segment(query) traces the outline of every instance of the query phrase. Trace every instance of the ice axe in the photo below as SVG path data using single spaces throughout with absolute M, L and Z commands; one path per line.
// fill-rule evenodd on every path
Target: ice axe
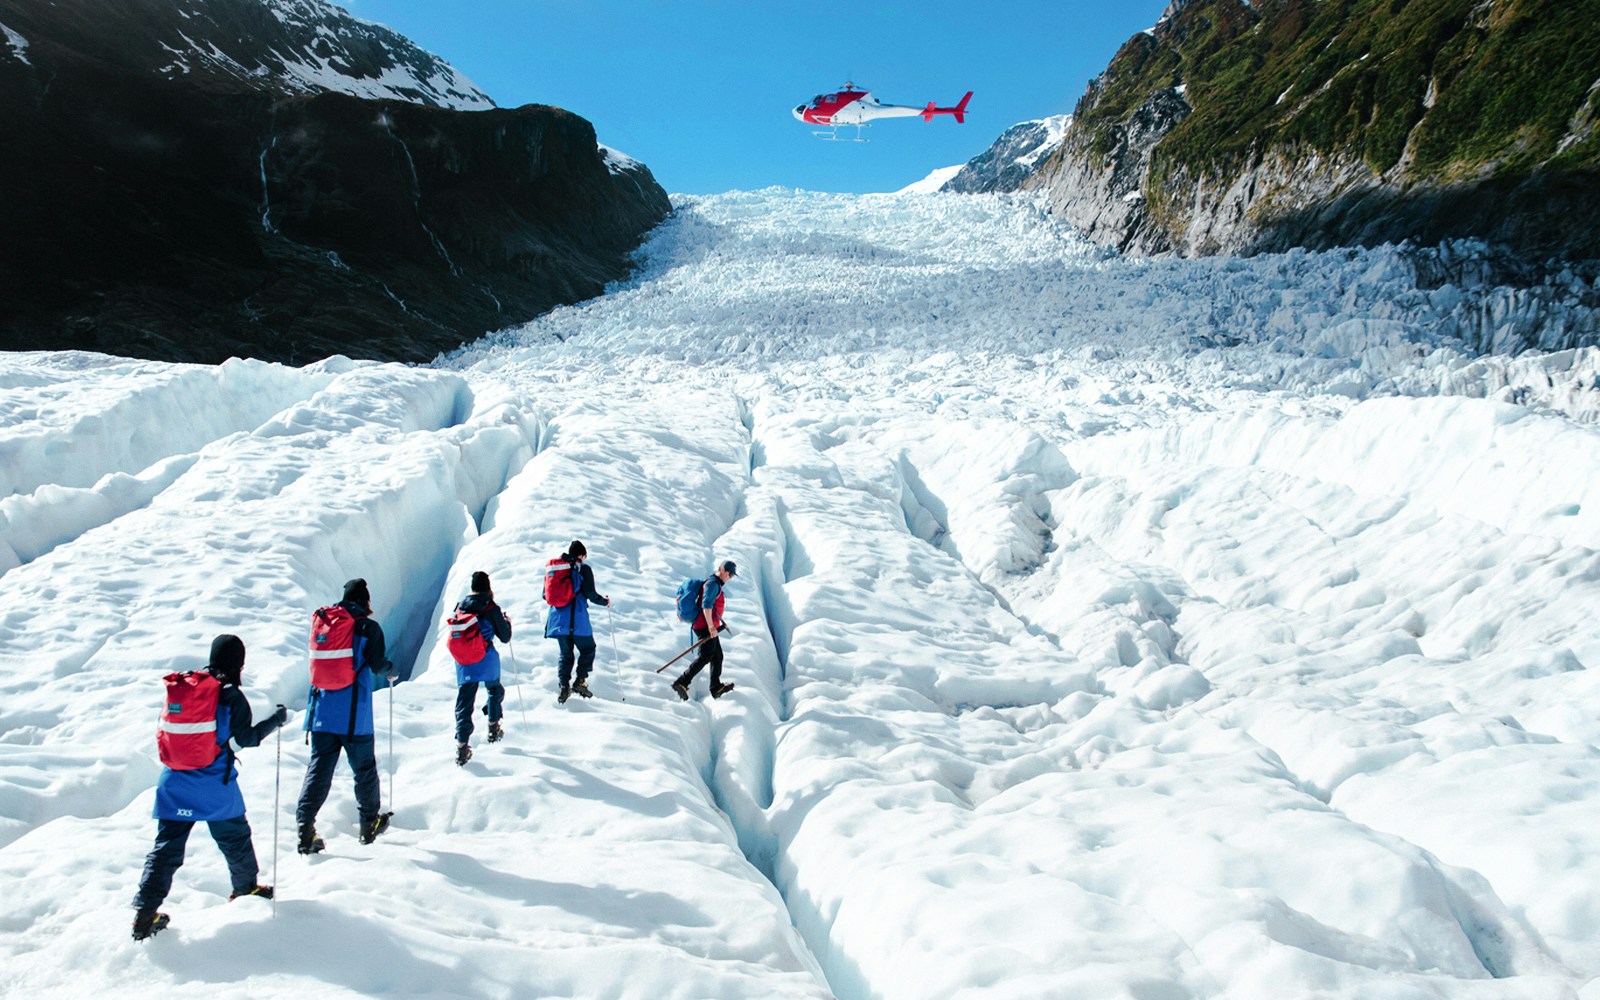
M 724 623 L 722 628 L 697 641 L 679 653 L 660 667 L 656 669 L 655 673 L 660 673 L 677 661 L 711 639 L 719 636 L 724 633 L 732 634 L 731 629 Z

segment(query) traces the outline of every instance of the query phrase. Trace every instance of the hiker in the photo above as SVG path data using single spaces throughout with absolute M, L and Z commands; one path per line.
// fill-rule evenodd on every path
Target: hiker
M 682 700 L 689 700 L 689 684 L 704 666 L 710 664 L 710 692 L 714 698 L 719 698 L 733 689 L 735 685 L 721 681 L 723 654 L 718 633 L 724 628 L 722 615 L 724 603 L 723 589 L 736 575 L 736 564 L 731 560 L 724 560 L 713 574 L 704 581 L 698 604 L 700 610 L 691 625 L 696 640 L 700 643 L 697 654 L 684 673 L 673 682 L 672 688 Z
M 549 561 L 545 571 L 545 597 L 550 606 L 545 627 L 545 636 L 559 642 L 558 678 L 559 684 L 558 702 L 565 703 L 573 692 L 587 699 L 593 695 L 586 682 L 595 658 L 596 646 L 587 606 L 591 601 L 610 608 L 610 599 L 596 592 L 593 571 L 585 562 L 587 551 L 583 541 L 573 540 L 564 554 Z M 573 675 L 576 651 L 576 676 Z
M 345 583 L 341 603 L 319 609 L 313 616 L 311 643 L 311 679 L 306 722 L 312 752 L 297 808 L 298 853 L 309 855 L 325 850 L 325 842 L 317 835 L 315 820 L 329 793 L 341 750 L 348 760 L 353 774 L 360 822 L 359 841 L 368 845 L 388 828 L 390 813 L 380 813 L 381 793 L 375 750 L 372 696 L 376 674 L 384 677 L 386 686 L 393 684 L 393 665 L 385 657 L 385 639 L 381 627 L 371 617 L 371 597 L 365 579 L 356 578 Z
M 447 623 L 450 630 L 447 646 L 456 662 L 456 676 L 459 687 L 455 707 L 455 737 L 458 745 L 456 759 L 458 766 L 466 764 L 472 755 L 469 739 L 474 729 L 472 718 L 479 683 L 485 684 L 487 689 L 488 743 L 497 742 L 503 738 L 502 707 L 505 691 L 500 681 L 500 659 L 494 640 L 509 642 L 513 636 L 509 619 L 495 602 L 488 573 L 477 571 L 471 575 L 469 595 L 457 604 Z
M 169 925 L 169 915 L 157 911 L 169 893 L 175 872 L 184 862 L 187 840 L 196 822 L 205 822 L 228 864 L 232 888 L 230 900 L 251 894 L 271 899 L 274 887 L 258 884 L 259 869 L 235 766 L 234 750 L 255 747 L 286 722 L 288 711 L 282 704 L 263 722 L 254 725 L 250 703 L 240 690 L 246 646 L 237 636 L 225 634 L 214 639 L 205 673 L 169 673 L 167 707 L 161 718 L 158 743 L 163 769 L 157 784 L 153 816 L 159 821 L 154 847 L 147 857 L 133 905 L 137 908 L 131 932 L 135 941 L 149 938 Z

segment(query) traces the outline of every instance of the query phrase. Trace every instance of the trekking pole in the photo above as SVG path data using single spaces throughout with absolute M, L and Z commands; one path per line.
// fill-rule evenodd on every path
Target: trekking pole
M 528 723 L 521 693 L 520 676 L 515 666 L 516 662 L 511 640 L 507 640 L 507 651 L 511 661 L 511 671 L 517 693 L 519 711 L 526 727 Z
M 615 640 L 614 621 L 612 614 L 611 607 L 608 602 L 606 606 L 608 632 L 613 650 L 613 671 L 620 681 L 620 658 Z M 626 697 L 619 694 L 619 699 L 626 702 Z
M 277 759 L 275 783 L 273 845 L 273 879 L 274 895 L 272 901 L 272 916 L 275 917 L 278 879 L 279 831 L 279 822 L 281 807 L 281 768 L 282 728 L 281 723 L 276 732 L 276 739 Z
M 394 680 L 391 676 L 388 688 L 388 750 L 389 790 L 389 814 L 392 815 L 395 810 L 395 768 L 393 744 L 394 729 L 393 714 L 393 692 Z

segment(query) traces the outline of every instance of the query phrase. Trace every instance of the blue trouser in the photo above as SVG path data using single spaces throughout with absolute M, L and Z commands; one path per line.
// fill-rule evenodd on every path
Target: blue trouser
M 456 737 L 458 743 L 466 743 L 474 729 L 472 717 L 479 682 L 466 682 L 459 686 L 455 707 Z M 486 682 L 488 695 L 487 714 L 489 723 L 498 722 L 502 716 L 502 705 L 505 693 L 503 685 L 497 681 Z
M 360 817 L 363 822 L 370 822 L 377 817 L 380 809 L 380 785 L 372 735 L 350 736 L 321 732 L 311 732 L 311 758 L 297 807 L 297 823 L 301 826 L 313 823 L 329 793 L 341 749 L 348 759 L 355 778 L 355 793 Z
M 169 893 L 174 875 L 184 860 L 187 839 L 195 825 L 193 821 L 163 819 L 158 821 L 158 829 L 154 847 L 147 857 L 133 905 L 142 910 L 153 910 L 160 906 Z M 244 814 L 230 819 L 208 821 L 211 835 L 226 859 L 234 893 L 244 893 L 255 887 L 259 871 L 248 822 Z
M 576 647 L 576 681 L 584 682 L 591 671 L 596 652 L 596 643 L 592 636 L 582 635 L 570 636 L 562 635 L 553 637 L 559 642 L 560 654 L 558 666 L 559 683 L 563 687 L 568 687 L 573 678 L 574 651 Z
M 718 638 L 711 638 L 701 644 L 697 654 L 679 680 L 686 685 L 706 666 L 710 665 L 710 685 L 714 689 L 720 686 L 723 657 L 719 634 Z M 696 640 L 706 640 L 711 634 L 709 629 L 693 628 L 693 634 Z

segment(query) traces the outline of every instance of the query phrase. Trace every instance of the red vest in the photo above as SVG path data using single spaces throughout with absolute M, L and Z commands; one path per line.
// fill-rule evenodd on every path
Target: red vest
M 310 681 L 312 686 L 322 690 L 340 690 L 351 686 L 355 679 L 354 641 L 355 619 L 346 608 L 336 605 L 320 608 L 314 613 L 310 639 Z
M 576 563 L 564 557 L 556 557 L 546 564 L 544 579 L 544 598 L 551 607 L 563 608 L 571 604 L 575 596 L 573 577 Z
M 448 635 L 446 644 L 452 658 L 460 665 L 471 665 L 481 662 L 487 653 L 488 645 L 483 635 L 478 615 L 458 609 L 446 619 Z
M 211 674 L 202 672 L 174 673 L 165 676 L 166 704 L 160 718 L 158 730 L 158 749 L 161 763 L 172 770 L 193 770 L 203 768 L 214 762 L 221 753 L 217 738 L 217 714 L 221 685 Z

